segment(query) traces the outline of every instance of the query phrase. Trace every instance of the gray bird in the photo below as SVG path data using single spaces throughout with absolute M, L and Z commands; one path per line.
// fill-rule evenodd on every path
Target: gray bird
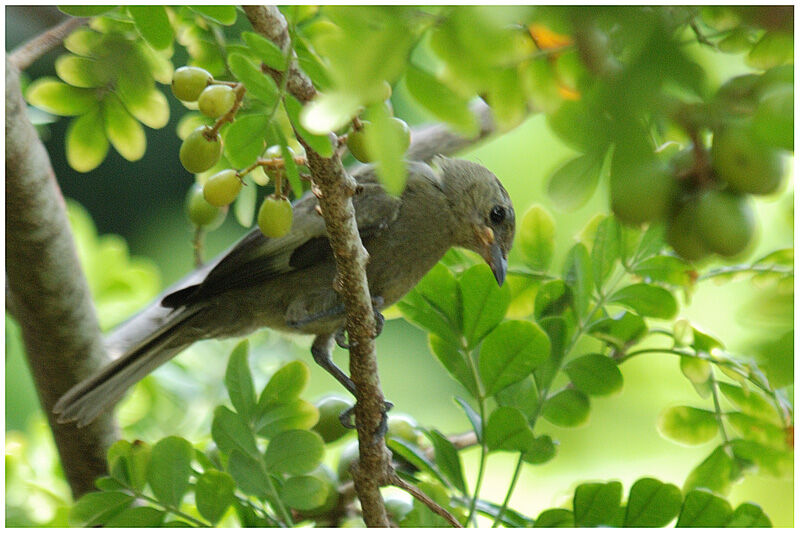
M 122 355 L 91 377 L 71 388 L 53 407 L 61 422 L 76 421 L 80 427 L 89 423 L 121 398 L 127 389 L 194 342 L 202 339 L 241 336 L 263 327 L 290 332 L 316 335 L 311 349 L 314 359 L 354 394 L 353 381 L 330 360 L 335 339 L 339 339 L 346 319 L 343 305 L 333 286 L 335 266 L 323 219 L 316 210 L 319 200 L 309 193 L 295 202 L 293 226 L 287 236 L 266 239 L 256 228 L 206 268 L 203 280 L 170 293 L 110 339 L 123 347 Z M 515 228 L 515 216 L 511 200 L 499 180 L 486 168 L 468 161 L 437 157 L 431 165 L 409 161 L 407 187 L 399 198 L 386 193 L 376 179 L 371 167 L 362 167 L 353 174 L 361 187 L 353 199 L 360 236 L 369 255 L 367 277 L 376 313 L 402 298 L 454 245 L 477 252 L 490 266 L 499 285 L 504 281 Z

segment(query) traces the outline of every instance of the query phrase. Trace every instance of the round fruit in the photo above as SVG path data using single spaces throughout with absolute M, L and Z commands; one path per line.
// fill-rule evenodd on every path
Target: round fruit
M 387 424 L 388 426 L 386 437 L 389 438 L 398 438 L 416 445 L 422 433 L 416 429 L 417 423 L 412 417 L 402 414 L 397 414 L 388 416 Z
M 673 202 L 677 192 L 677 183 L 665 166 L 652 159 L 641 164 L 626 164 L 618 162 L 616 155 L 612 162 L 610 180 L 610 190 L 611 208 L 619 220 L 630 225 L 636 225 L 664 218 Z
M 403 152 L 404 154 L 410 146 L 411 136 L 411 132 L 407 123 L 403 120 L 396 117 L 391 117 L 391 123 L 393 128 Z
M 218 162 L 222 153 L 222 141 L 218 134 L 213 140 L 209 140 L 206 136 L 204 132 L 209 129 L 205 126 L 200 126 L 187 136 L 181 146 L 179 153 L 180 160 L 186 170 L 193 173 L 199 173 L 208 170 Z
M 386 498 L 384 503 L 388 514 L 394 523 L 400 522 L 407 514 L 413 510 L 413 505 L 409 502 L 405 500 L 397 498 L 390 498 Z
M 318 432 L 325 443 L 333 442 L 339 439 L 350 431 L 342 425 L 339 416 L 342 412 L 352 407 L 352 403 L 338 396 L 327 396 L 315 404 L 319 412 L 319 420 L 312 430 Z
M 189 219 L 194 225 L 209 230 L 217 228 L 224 220 L 227 209 L 213 206 L 206 201 L 203 195 L 202 187 L 199 183 L 195 183 L 190 189 L 186 198 L 186 208 Z
M 746 196 L 726 191 L 708 191 L 699 198 L 696 213 L 696 221 L 699 234 L 708 249 L 725 256 L 733 256 L 743 251 L 751 241 L 755 228 L 755 219 L 753 210 Z
M 204 197 L 211 205 L 219 207 L 225 206 L 230 204 L 236 199 L 243 184 L 234 169 L 226 169 L 215 174 L 208 178 L 203 187 L 203 193 Z
M 293 215 L 291 203 L 285 198 L 280 198 L 270 195 L 265 198 L 259 210 L 257 219 L 258 225 L 264 235 L 271 238 L 276 238 L 281 237 L 287 234 L 291 228 L 292 224 Z
M 753 119 L 755 132 L 764 143 L 786 150 L 794 150 L 794 92 L 791 84 L 783 84 L 765 93 L 758 105 Z
M 673 248 L 675 252 L 683 258 L 689 261 L 697 261 L 705 257 L 710 253 L 699 234 L 696 218 L 697 206 L 697 200 L 687 202 L 676 215 L 667 221 L 665 238 L 667 243 Z
M 174 73 L 172 83 L 172 90 L 174 95 L 179 99 L 183 101 L 190 102 L 196 101 L 206 87 L 213 79 L 211 74 L 202 68 L 185 66 L 177 69 Z
M 719 178 L 728 183 L 731 189 L 741 192 L 762 195 L 772 193 L 780 186 L 783 175 L 783 166 L 779 151 L 769 146 L 758 137 L 750 121 L 737 124 L 732 124 L 714 135 L 711 153 L 713 167 Z
M 351 466 L 359 459 L 359 446 L 357 441 L 351 441 L 341 450 L 337 470 L 338 477 L 343 482 L 352 479 L 352 474 L 350 470 Z
M 366 146 L 366 130 L 370 122 L 362 121 L 362 129 L 352 131 L 348 136 L 347 143 L 348 148 L 353 156 L 359 161 L 363 163 L 368 163 L 372 161 L 372 159 L 369 155 Z
M 198 106 L 200 111 L 207 116 L 215 119 L 221 116 L 231 109 L 236 99 L 235 93 L 232 88 L 226 85 L 212 85 L 205 88 L 200 95 L 198 99 Z

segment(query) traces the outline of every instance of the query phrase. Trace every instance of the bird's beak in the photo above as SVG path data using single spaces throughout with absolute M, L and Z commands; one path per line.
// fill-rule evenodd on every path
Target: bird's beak
M 482 227 L 475 230 L 476 235 L 479 241 L 482 245 L 482 251 L 481 255 L 490 267 L 498 284 L 502 286 L 506 276 L 507 270 L 507 259 L 497 240 L 495 239 L 493 230 L 487 227 Z
M 502 286 L 507 272 L 507 260 L 497 241 L 489 247 L 489 253 L 490 259 L 488 263 L 495 277 L 499 286 Z

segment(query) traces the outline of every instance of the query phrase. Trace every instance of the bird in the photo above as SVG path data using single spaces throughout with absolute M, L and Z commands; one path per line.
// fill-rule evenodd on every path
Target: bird
M 60 423 L 74 422 L 80 427 L 88 424 L 119 401 L 127 389 L 198 340 L 242 336 L 264 327 L 285 332 L 314 335 L 311 350 L 314 359 L 355 395 L 353 381 L 331 361 L 334 343 L 343 339 L 346 312 L 334 285 L 336 267 L 316 195 L 307 192 L 293 204 L 293 223 L 287 235 L 268 239 L 256 227 L 199 273 L 188 286 L 169 292 L 152 306 L 152 311 L 124 341 L 124 352 L 93 375 L 71 388 L 59 399 L 53 409 Z M 359 233 L 369 258 L 365 271 L 376 317 L 382 325 L 380 311 L 404 297 L 452 246 L 474 251 L 486 261 L 499 285 L 503 284 L 515 230 L 515 213 L 510 197 L 498 178 L 484 166 L 466 160 L 436 156 L 429 163 L 408 160 L 406 187 L 398 197 L 385 191 L 370 164 L 351 172 L 358 185 L 352 199 Z

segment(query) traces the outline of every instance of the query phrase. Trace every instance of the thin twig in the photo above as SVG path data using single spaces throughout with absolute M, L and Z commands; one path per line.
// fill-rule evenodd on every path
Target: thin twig
M 17 47 L 9 54 L 8 59 L 17 69 L 21 71 L 26 69 L 39 58 L 54 48 L 60 45 L 65 38 L 75 29 L 88 23 L 89 18 L 73 18 L 71 17 L 28 41 Z
M 408 483 L 393 472 L 389 480 L 391 484 L 407 492 L 424 504 L 432 511 L 446 520 L 452 527 L 459 528 L 464 527 L 453 515 L 415 486 Z

